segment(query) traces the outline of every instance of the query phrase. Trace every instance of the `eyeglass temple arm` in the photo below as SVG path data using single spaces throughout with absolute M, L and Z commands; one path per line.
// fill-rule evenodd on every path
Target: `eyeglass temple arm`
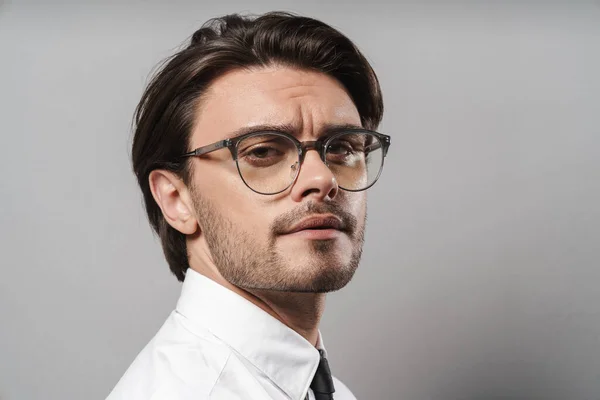
M 212 144 L 201 147 L 189 152 L 182 155 L 182 157 L 196 156 L 200 156 L 220 149 L 222 148 L 229 147 L 230 143 L 229 139 L 219 141 Z

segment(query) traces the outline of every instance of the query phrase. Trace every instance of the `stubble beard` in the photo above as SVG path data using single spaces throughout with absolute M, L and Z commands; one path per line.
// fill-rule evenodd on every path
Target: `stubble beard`
M 224 279 L 236 286 L 248 290 L 266 290 L 286 292 L 324 293 L 339 290 L 349 283 L 358 267 L 362 255 L 365 221 L 359 225 L 356 218 L 336 205 L 325 205 L 312 202 L 303 207 L 303 213 L 296 209 L 276 219 L 271 227 L 269 241 L 265 244 L 220 213 L 212 203 L 196 193 L 193 193 L 195 211 L 214 263 Z M 310 255 L 301 256 L 307 261 L 304 265 L 290 265 L 294 260 L 288 261 L 278 252 L 276 247 L 277 231 L 284 225 L 299 221 L 301 215 L 309 213 L 327 213 L 327 211 L 343 219 L 348 227 L 347 233 L 352 241 L 352 252 L 349 262 L 343 263 L 333 251 L 336 245 L 333 240 L 311 240 Z

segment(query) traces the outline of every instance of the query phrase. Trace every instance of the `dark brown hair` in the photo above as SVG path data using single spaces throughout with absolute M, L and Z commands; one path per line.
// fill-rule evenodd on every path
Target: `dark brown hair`
M 273 12 L 256 17 L 247 17 L 234 14 L 210 20 L 192 35 L 189 45 L 167 60 L 149 83 L 135 111 L 132 156 L 133 167 L 143 194 L 146 209 L 150 223 L 160 238 L 167 262 L 178 280 L 182 281 L 189 266 L 185 235 L 174 229 L 167 223 L 152 196 L 149 184 L 149 173 L 155 169 L 165 169 L 179 174 L 185 183 L 189 183 L 190 175 L 187 162 L 178 156 L 188 151 L 189 138 L 201 97 L 214 79 L 233 69 L 277 65 L 282 65 L 325 73 L 337 79 L 346 89 L 358 110 L 363 126 L 368 129 L 377 129 L 383 114 L 383 103 L 379 83 L 371 66 L 354 44 L 340 32 L 320 21 L 287 13 Z

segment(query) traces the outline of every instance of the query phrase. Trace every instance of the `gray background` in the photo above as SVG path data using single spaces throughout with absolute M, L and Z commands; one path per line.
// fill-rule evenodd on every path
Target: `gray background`
M 181 287 L 169 273 L 158 243 L 149 229 L 129 162 L 131 116 L 150 71 L 208 18 L 235 11 L 291 10 L 322 19 L 347 33 L 367 55 L 381 79 L 387 112 L 380 130 L 394 137 L 382 180 L 370 192 L 369 223 L 363 263 L 353 282 L 342 291 L 331 295 L 322 328 L 334 371 L 362 399 L 538 399 L 581 400 L 600 399 L 600 183 L 600 3 L 405 3 L 393 5 L 368 1 L 361 5 L 262 0 L 253 2 L 139 2 L 38 4 L 15 2 L 0 3 L 0 250 L 0 399 L 103 399 L 173 308 Z

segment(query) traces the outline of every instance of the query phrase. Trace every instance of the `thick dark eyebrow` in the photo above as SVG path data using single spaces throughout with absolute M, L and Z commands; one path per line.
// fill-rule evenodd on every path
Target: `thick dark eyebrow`
M 262 124 L 260 125 L 256 125 L 240 128 L 226 138 L 231 139 L 250 133 L 271 131 L 278 132 L 284 132 L 296 136 L 300 135 L 298 127 L 290 124 Z M 319 137 L 325 137 L 349 129 L 364 129 L 361 125 L 351 124 L 327 124 L 319 129 Z
M 341 131 L 352 130 L 360 130 L 364 129 L 364 127 L 360 125 L 352 124 L 326 124 L 321 130 L 321 135 L 319 136 L 329 136 L 333 134 L 337 133 Z
M 287 124 L 263 124 L 259 125 L 255 125 L 239 128 L 226 138 L 233 139 L 240 136 L 251 133 L 271 131 L 282 132 L 288 133 L 294 135 L 297 130 L 293 125 Z

